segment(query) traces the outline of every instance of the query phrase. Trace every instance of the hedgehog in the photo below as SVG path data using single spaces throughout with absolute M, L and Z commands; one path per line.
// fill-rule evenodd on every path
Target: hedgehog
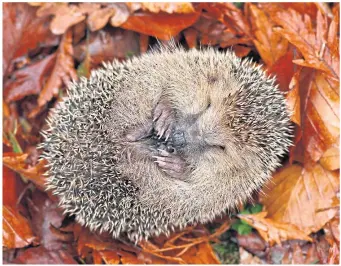
M 48 119 L 48 129 L 43 132 L 42 157 L 48 161 L 46 188 L 58 196 L 60 205 L 68 215 L 74 215 L 77 222 L 99 232 L 108 232 L 115 238 L 125 237 L 135 242 L 162 234 L 168 234 L 178 228 L 211 221 L 216 217 L 230 211 L 248 199 L 268 181 L 291 145 L 291 126 L 284 95 L 279 90 L 274 77 L 270 77 L 258 66 L 249 59 L 240 59 L 231 51 L 220 52 L 212 48 L 186 50 L 178 46 L 162 47 L 122 62 L 103 63 L 103 68 L 92 71 L 89 79 L 83 78 L 69 85 L 68 94 L 56 107 Z

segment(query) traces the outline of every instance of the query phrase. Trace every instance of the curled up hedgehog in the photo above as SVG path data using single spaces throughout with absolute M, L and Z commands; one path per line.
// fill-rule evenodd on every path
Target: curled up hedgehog
M 42 157 L 48 159 L 47 186 L 59 198 L 61 207 L 69 214 L 75 215 L 77 221 L 93 230 L 108 231 L 116 238 L 124 235 L 134 242 L 163 233 L 167 234 L 176 227 L 182 227 L 191 224 L 207 222 L 244 201 L 268 180 L 291 144 L 290 122 L 284 97 L 275 84 L 275 78 L 270 78 L 259 68 L 247 60 L 241 60 L 231 52 L 222 53 L 213 49 L 185 51 L 181 48 L 162 48 L 121 63 L 116 61 L 90 73 L 91 77 L 69 85 L 68 96 L 54 110 L 48 121 L 49 128 L 44 134 L 43 151 Z

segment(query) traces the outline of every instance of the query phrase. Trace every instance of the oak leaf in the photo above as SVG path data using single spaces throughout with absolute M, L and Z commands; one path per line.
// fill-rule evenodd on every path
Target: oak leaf
M 33 234 L 30 224 L 25 217 L 24 217 L 13 207 L 5 205 L 3 207 L 3 246 L 7 248 L 21 248 L 27 246 L 36 241 L 36 237 Z
M 313 240 L 303 232 L 299 230 L 296 226 L 291 224 L 285 223 L 276 222 L 276 221 L 269 218 L 266 218 L 267 212 L 261 212 L 256 214 L 243 215 L 239 214 L 238 217 L 253 227 L 258 230 L 259 234 L 271 245 L 277 244 L 280 245 L 282 241 L 293 239 L 299 239 L 309 241 Z
M 334 170 L 340 169 L 340 154 L 339 139 L 336 143 L 325 152 L 320 159 L 320 163 L 325 169 L 333 171 Z
M 332 202 L 331 200 L 336 194 L 339 188 L 339 178 L 338 173 L 329 171 L 325 169 L 319 164 L 314 165 L 309 171 L 298 164 L 292 164 L 284 167 L 275 173 L 271 181 L 264 188 L 264 193 L 260 199 L 268 213 L 267 218 L 279 223 L 287 223 L 295 226 L 306 235 L 320 230 L 329 220 L 335 216 L 336 212 L 336 208 L 329 208 Z M 326 211 L 319 211 L 324 208 Z
M 154 13 L 165 12 L 170 14 L 173 13 L 191 13 L 195 12 L 195 11 L 192 4 L 188 2 L 184 2 L 164 3 L 158 2 L 160 3 L 145 2 L 141 2 L 140 4 L 139 2 L 141 10 L 149 11 Z

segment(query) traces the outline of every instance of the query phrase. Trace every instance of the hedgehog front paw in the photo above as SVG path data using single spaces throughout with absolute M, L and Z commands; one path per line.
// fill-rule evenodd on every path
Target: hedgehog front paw
M 157 160 L 155 161 L 162 170 L 166 173 L 172 177 L 182 180 L 184 180 L 187 167 L 186 163 L 178 154 L 170 153 L 164 150 L 159 149 L 160 155 L 161 156 L 152 156 Z
M 167 100 L 161 100 L 156 106 L 154 110 L 153 115 L 154 128 L 159 138 L 161 138 L 165 135 L 166 142 L 171 134 L 175 121 L 174 112 L 170 104 Z
M 130 142 L 133 142 L 138 141 L 144 138 L 146 138 L 152 135 L 153 128 L 153 124 L 152 121 L 149 121 L 143 125 L 140 125 L 131 129 L 129 129 L 125 136 L 125 139 Z

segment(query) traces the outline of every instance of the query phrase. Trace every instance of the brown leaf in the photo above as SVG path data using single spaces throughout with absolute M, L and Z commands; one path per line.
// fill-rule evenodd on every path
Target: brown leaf
M 202 10 L 202 9 L 206 11 L 205 15 L 208 15 L 215 18 L 219 21 L 223 23 L 231 33 L 239 35 L 244 36 L 251 39 L 251 32 L 249 24 L 246 19 L 242 11 L 236 7 L 231 3 L 200 3 L 197 8 L 198 9 Z
M 288 223 L 297 227 L 307 235 L 312 232 L 316 232 L 322 228 L 329 220 L 335 216 L 336 212 L 335 208 L 327 209 L 331 203 L 331 199 L 335 196 L 339 186 L 339 177 L 337 173 L 326 170 L 321 165 L 317 164 L 309 170 L 305 169 L 296 164 L 284 167 L 274 175 L 271 181 L 263 188 L 265 196 L 261 196 L 261 201 L 264 205 L 268 213 L 268 218 L 276 222 L 283 223 Z M 317 211 L 326 208 L 326 211 Z
M 32 218 L 32 229 L 35 234 L 40 238 L 40 242 L 42 246 L 48 250 L 58 250 L 62 248 L 64 244 L 55 234 L 53 230 L 51 230 L 51 226 L 56 228 L 60 227 L 64 218 L 61 210 L 57 208 L 58 203 L 51 201 L 46 194 L 40 191 L 35 191 L 33 194 L 32 199 L 27 199 L 28 201 L 29 211 Z
M 154 36 L 162 40 L 168 40 L 175 36 L 179 33 L 184 29 L 192 25 L 199 18 L 200 14 L 198 11 L 194 13 L 182 14 L 169 14 L 161 13 L 157 14 L 143 13 L 138 13 L 131 15 L 125 23 L 121 25 L 122 28 L 139 32 L 148 35 Z
M 85 14 L 87 10 L 82 10 L 79 6 L 75 5 L 69 5 L 66 3 L 46 3 L 40 7 L 37 12 L 37 17 L 43 17 L 47 16 L 52 15 L 54 16 L 50 24 L 50 28 L 53 33 L 57 35 L 64 34 L 71 26 L 76 24 L 82 21 L 86 18 Z
M 181 256 L 181 257 L 186 264 L 220 264 L 220 262 L 216 256 L 211 246 L 208 242 L 203 242 L 198 245 L 194 246 L 193 246 Z
M 276 27 L 275 32 L 279 33 L 291 43 L 296 46 L 303 55 L 304 59 L 300 59 L 294 60 L 295 63 L 304 66 L 321 70 L 325 72 L 332 77 L 338 79 L 339 77 L 339 58 L 338 49 L 334 46 L 338 47 L 339 40 L 337 36 L 337 32 L 335 29 L 329 34 L 334 37 L 327 37 L 328 33 L 328 28 L 327 17 L 322 15 L 319 11 L 317 14 L 317 24 L 316 29 L 314 29 L 311 22 L 311 18 L 305 15 L 304 18 L 296 11 L 290 9 L 287 11 L 276 12 L 272 19 L 282 28 Z M 339 25 L 336 21 L 334 25 Z
M 115 11 L 114 15 L 112 16 L 110 20 L 110 24 L 115 27 L 121 26 L 124 22 L 126 22 L 128 18 L 130 15 L 129 9 L 127 8 L 126 4 L 120 3 L 112 3 L 114 4 L 109 5 L 114 7 Z
M 250 232 L 252 233 L 246 235 L 242 235 L 238 234 L 237 237 L 239 247 L 245 248 L 248 251 L 254 254 L 256 253 L 260 253 L 264 251 L 266 249 L 267 245 L 264 240 L 264 239 L 260 237 L 258 233 L 254 232 Z
M 131 31 L 124 30 L 117 28 L 111 28 L 107 29 L 104 29 L 90 34 L 88 48 L 85 40 L 75 47 L 75 57 L 77 61 L 81 62 L 85 60 L 86 54 L 88 52 L 91 59 L 91 68 L 95 68 L 99 66 L 104 62 L 112 61 L 114 59 L 126 59 L 129 54 L 133 55 L 137 55 L 139 52 L 139 43 L 138 34 Z
M 19 253 L 18 257 L 13 261 L 13 263 L 20 264 L 43 264 L 47 265 L 52 264 L 78 264 L 73 258 L 73 256 L 67 251 L 69 250 L 60 250 L 50 251 L 46 249 L 42 246 L 38 246 L 40 247 L 29 248 Z
M 253 227 L 258 230 L 259 234 L 263 237 L 265 241 L 269 242 L 270 245 L 274 245 L 276 243 L 281 246 L 281 242 L 286 240 L 293 239 L 300 239 L 308 241 L 312 241 L 312 239 L 303 232 L 299 230 L 296 226 L 288 223 L 281 223 L 269 218 L 264 217 L 268 214 L 265 212 L 259 212 L 261 213 L 246 215 L 238 215 L 239 218 L 246 222 Z
M 303 148 L 304 163 L 317 162 L 328 148 L 329 148 L 338 140 L 340 133 L 340 129 L 339 125 L 340 121 L 340 116 L 339 81 L 329 78 L 320 71 L 311 71 L 311 69 L 303 69 L 298 75 L 299 84 L 301 125 L 300 129 L 301 134 L 297 135 L 302 137 L 301 141 Z M 299 139 L 295 140 L 297 144 Z
M 38 165 L 32 166 L 27 165 L 27 162 L 28 154 L 24 153 L 4 153 L 3 156 L 3 164 L 11 169 L 16 172 L 22 175 L 33 182 L 35 184 L 42 189 L 45 187 L 45 179 L 43 175 L 45 173 L 46 169 L 45 170 L 46 161 L 44 160 L 39 161 Z
M 3 246 L 7 248 L 21 248 L 30 245 L 31 243 L 35 243 L 36 237 L 33 235 L 30 224 L 15 208 L 3 204 Z
M 102 250 L 104 251 L 98 251 L 99 254 L 106 264 L 119 264 L 121 260 L 116 251 Z
M 273 32 L 272 28 L 274 24 L 265 12 L 254 4 L 250 3 L 248 6 L 250 10 L 250 17 L 252 28 L 253 33 L 255 37 L 254 40 L 255 45 L 261 57 L 267 66 L 269 67 L 276 63 L 278 60 L 286 54 L 288 47 L 288 41 L 280 35 Z
M 286 96 L 286 101 L 288 108 L 288 109 L 291 114 L 291 121 L 292 121 L 298 125 L 301 126 L 301 111 L 300 106 L 301 102 L 299 90 L 299 79 L 300 71 L 299 71 L 295 73 L 290 82 L 288 85 L 289 90 L 290 90 Z
M 337 140 L 337 143 L 336 143 L 325 152 L 320 159 L 320 163 L 325 169 L 333 171 L 334 170 L 340 169 L 340 153 L 339 140 Z
M 111 8 L 104 8 L 96 10 L 90 14 L 87 20 L 87 23 L 91 31 L 96 31 L 104 27 L 108 22 L 110 17 L 116 12 L 115 9 Z
M 64 35 L 58 50 L 57 55 L 56 63 L 49 78 L 39 96 L 38 100 L 38 104 L 40 107 L 43 106 L 52 99 L 52 97 L 58 95 L 58 89 L 62 86 L 63 82 L 66 86 L 71 80 L 78 80 L 76 72 L 74 68 L 73 54 L 72 39 L 72 30 L 68 30 Z
M 168 3 L 164 3 L 158 2 L 159 3 L 146 2 L 142 2 L 140 3 L 142 10 L 149 11 L 155 13 L 163 12 L 170 13 L 191 13 L 195 12 L 195 11 L 191 3 L 185 2 L 181 3 L 181 2 Z
M 239 247 L 240 262 L 239 263 L 243 265 L 246 264 L 262 264 L 261 260 L 256 256 L 254 256 L 241 247 Z
M 22 69 L 20 69 L 14 72 L 12 78 L 5 83 L 4 99 L 8 102 L 13 101 L 17 101 L 21 99 L 26 96 L 31 95 L 39 94 L 42 89 L 43 84 L 49 73 L 54 65 L 56 57 L 54 53 L 51 55 L 44 58 L 44 59 L 34 63 Z
M 57 45 L 59 38 L 51 33 L 48 26 L 49 18 L 38 18 L 35 16 L 36 8 L 30 6 L 25 3 L 4 3 L 3 8 L 3 20 L 4 24 L 3 31 L 3 37 L 5 41 L 3 43 L 3 76 L 10 72 L 8 68 L 13 60 L 26 54 L 30 51 L 40 46 L 50 46 Z

